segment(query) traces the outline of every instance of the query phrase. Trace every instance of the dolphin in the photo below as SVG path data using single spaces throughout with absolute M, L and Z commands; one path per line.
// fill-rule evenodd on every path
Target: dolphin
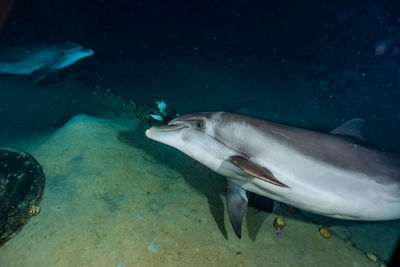
M 60 43 L 27 45 L 10 47 L 4 47 L 0 48 L 0 73 L 4 74 L 25 75 L 32 75 L 34 79 L 34 82 L 39 82 L 51 74 L 56 72 L 73 64 L 83 58 L 93 55 L 94 51 L 91 49 L 82 47 L 81 45 L 71 41 L 65 41 L 67 42 Z
M 228 183 L 226 204 L 230 220 L 237 237 L 241 237 L 242 218 L 248 202 L 247 191 L 314 213 L 334 218 L 351 220 L 374 221 L 400 219 L 400 155 L 371 146 L 362 140 L 362 127 L 365 121 L 361 119 L 350 120 L 329 133 L 320 132 L 227 112 L 203 112 L 179 116 L 163 126 L 155 126 L 147 130 L 145 134 L 149 138 L 174 147 L 218 173 L 226 177 Z

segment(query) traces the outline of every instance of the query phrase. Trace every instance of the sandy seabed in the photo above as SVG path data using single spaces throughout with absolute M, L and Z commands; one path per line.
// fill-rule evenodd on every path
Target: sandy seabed
M 346 226 L 338 224 L 332 226 L 333 236 L 329 239 L 322 238 L 318 230 L 318 226 L 299 214 L 295 215 L 286 214 L 285 234 L 281 237 L 276 235 L 272 224 L 275 217 L 283 213 L 280 208 L 271 214 L 249 207 L 245 214 L 242 239 L 236 239 L 225 210 L 224 179 L 181 153 L 170 148 L 147 139 L 144 135 L 145 126 L 134 120 L 106 120 L 84 115 L 77 115 L 56 131 L 29 148 L 29 152 L 40 162 L 46 175 L 46 186 L 40 206 L 42 211 L 38 216 L 32 217 L 24 228 L 0 250 L 0 266 L 379 266 L 365 258 L 363 247 L 383 258 L 389 257 L 394 241 L 386 241 L 398 233 L 386 224 L 370 224 Z M 358 246 L 352 246 L 344 242 L 342 232 L 353 230 L 353 240 Z

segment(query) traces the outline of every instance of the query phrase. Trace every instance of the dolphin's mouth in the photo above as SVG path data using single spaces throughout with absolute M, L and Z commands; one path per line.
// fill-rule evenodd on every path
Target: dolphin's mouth
M 173 123 L 171 124 L 160 126 L 154 126 L 149 129 L 149 130 L 159 132 L 167 132 L 179 130 L 185 128 L 189 128 L 189 126 L 182 124 L 177 124 Z

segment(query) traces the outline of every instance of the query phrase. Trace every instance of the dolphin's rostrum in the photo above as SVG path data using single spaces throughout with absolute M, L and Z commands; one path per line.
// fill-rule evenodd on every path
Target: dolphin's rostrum
M 225 176 L 228 180 L 227 205 L 229 217 L 236 234 L 240 239 L 242 218 L 248 202 L 246 192 L 248 191 L 321 215 L 342 219 L 375 221 L 400 219 L 400 158 L 398 154 L 374 148 L 367 145 L 362 139 L 360 127 L 365 123 L 362 119 L 354 119 L 338 127 L 330 133 L 324 133 L 232 113 L 222 112 L 204 112 L 180 116 L 172 120 L 168 125 L 152 127 L 145 132 L 147 137 L 174 147 L 218 173 Z

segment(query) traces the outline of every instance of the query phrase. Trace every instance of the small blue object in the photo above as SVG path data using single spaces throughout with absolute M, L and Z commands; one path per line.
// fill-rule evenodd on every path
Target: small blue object
M 163 121 L 164 120 L 162 116 L 157 114 L 150 114 L 150 118 L 151 117 L 155 120 L 159 121 Z
M 166 112 L 167 105 L 164 100 L 160 100 L 162 101 L 156 101 L 156 104 L 158 108 L 161 115 L 165 117 L 167 115 Z

